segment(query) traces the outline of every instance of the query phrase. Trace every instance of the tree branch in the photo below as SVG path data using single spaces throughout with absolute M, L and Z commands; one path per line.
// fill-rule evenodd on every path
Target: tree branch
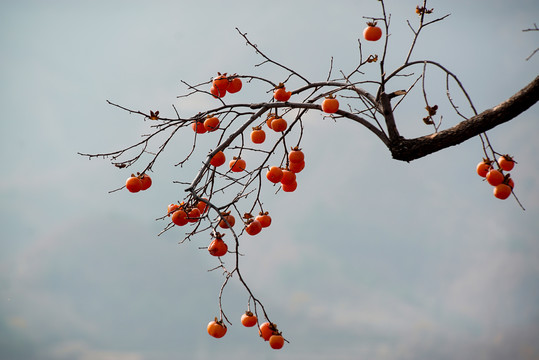
M 462 122 L 451 128 L 429 135 L 417 138 L 411 139 L 400 138 L 390 144 L 389 148 L 394 159 L 405 161 L 411 161 L 449 147 L 457 145 L 469 139 L 511 120 L 525 111 L 539 101 L 539 76 L 521 90 L 507 100 L 492 108 L 485 111 Z

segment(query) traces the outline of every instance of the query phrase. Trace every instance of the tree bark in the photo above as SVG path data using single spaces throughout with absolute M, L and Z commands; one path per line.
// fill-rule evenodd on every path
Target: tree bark
M 429 135 L 412 139 L 407 139 L 400 137 L 389 143 L 389 148 L 394 159 L 408 162 L 423 157 L 440 150 L 457 145 L 465 141 L 497 126 L 511 120 L 525 111 L 535 104 L 539 99 L 539 75 L 528 85 L 505 101 L 496 106 L 466 120 L 451 128 Z

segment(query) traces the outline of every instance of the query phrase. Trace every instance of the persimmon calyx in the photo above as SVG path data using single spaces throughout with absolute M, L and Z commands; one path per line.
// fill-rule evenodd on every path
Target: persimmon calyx
M 152 120 L 158 120 L 159 111 L 156 111 L 154 112 L 150 110 L 150 115 L 149 119 Z

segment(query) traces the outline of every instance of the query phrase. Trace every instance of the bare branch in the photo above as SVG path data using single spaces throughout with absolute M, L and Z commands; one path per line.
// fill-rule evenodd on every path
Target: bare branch
M 507 100 L 494 107 L 474 116 L 467 120 L 462 122 L 451 128 L 429 135 L 413 139 L 406 139 L 402 138 L 390 145 L 390 150 L 394 159 L 406 161 L 411 161 L 420 158 L 451 146 L 457 145 L 469 139 L 485 132 L 499 125 L 511 120 L 525 111 L 536 103 L 539 99 L 539 75 L 531 83 Z

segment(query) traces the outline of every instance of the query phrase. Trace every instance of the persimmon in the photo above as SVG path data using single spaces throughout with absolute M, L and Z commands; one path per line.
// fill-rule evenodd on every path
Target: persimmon
M 173 212 L 171 216 L 171 220 L 175 225 L 182 226 L 186 225 L 189 222 L 187 218 L 188 215 L 185 210 L 181 209 L 178 209 Z
M 235 77 L 231 79 L 230 80 L 228 86 L 226 90 L 230 93 L 235 93 L 240 91 L 242 87 L 242 82 L 240 78 L 236 77 Z
M 141 181 L 141 190 L 143 191 L 148 189 L 152 185 L 152 181 L 150 176 L 146 174 L 143 174 L 139 177 Z
M 218 73 L 218 75 L 212 82 L 213 87 L 215 87 L 221 91 L 224 92 L 226 92 L 230 83 L 228 77 L 227 79 L 226 73 L 222 74 Z
M 280 182 L 283 176 L 283 170 L 280 168 L 276 166 L 272 166 L 268 171 L 266 174 L 267 179 L 272 182 L 275 183 L 276 183 Z
M 259 221 L 263 228 L 269 227 L 271 224 L 272 219 L 271 218 L 268 214 L 268 212 L 263 213 L 261 212 L 256 218 L 257 221 Z
M 295 181 L 289 184 L 283 184 L 282 182 L 281 186 L 282 190 L 286 192 L 292 192 L 296 190 L 297 188 L 297 182 Z
M 190 209 L 188 213 L 188 221 L 192 223 L 198 222 L 201 215 L 201 211 L 197 208 L 199 207 L 195 207 L 191 209 Z
M 226 212 L 221 214 L 222 217 L 219 223 L 219 226 L 222 228 L 226 228 L 233 227 L 235 224 L 235 217 L 228 212 Z M 228 226 L 227 224 L 228 221 Z M 226 219 L 226 223 L 225 221 Z
M 210 163 L 211 165 L 215 167 L 218 167 L 222 165 L 226 162 L 226 157 L 222 151 L 219 151 L 211 158 Z
M 252 327 L 257 324 L 257 317 L 252 312 L 248 310 L 241 316 L 241 322 L 243 326 L 248 327 Z
M 209 322 L 209 323 L 207 327 L 207 331 L 209 335 L 216 338 L 220 338 L 224 336 L 225 335 L 227 331 L 227 327 L 226 326 L 222 321 L 218 321 L 216 317 L 214 321 Z
M 218 129 L 219 127 L 220 122 L 218 118 L 214 116 L 208 116 L 204 122 L 203 124 L 207 132 L 212 132 Z
M 272 124 L 272 122 L 276 117 L 275 115 L 271 114 L 269 114 L 267 120 L 266 118 L 266 123 L 269 128 L 272 129 L 271 122 Z
M 140 178 L 133 175 L 126 180 L 126 185 L 127 190 L 133 193 L 139 192 L 142 188 L 142 182 Z
M 508 155 L 503 155 L 498 158 L 498 163 L 501 169 L 505 171 L 511 171 L 513 168 L 515 163 L 512 157 Z
M 305 161 L 300 161 L 302 162 L 290 162 L 289 165 L 289 170 L 295 173 L 299 173 L 300 172 L 304 169 L 305 165 Z
M 225 96 L 226 94 L 226 90 L 222 90 L 214 86 L 212 86 L 210 90 L 210 93 L 216 98 L 221 98 Z
M 369 22 L 368 21 L 367 26 L 364 30 L 363 35 L 366 40 L 371 41 L 375 41 L 379 40 L 382 36 L 382 32 L 381 28 L 377 26 L 376 22 Z
M 287 127 L 287 124 L 286 120 L 281 117 L 276 117 L 271 123 L 271 127 L 273 131 L 280 132 L 285 131 Z
M 498 170 L 494 169 L 492 169 L 487 173 L 486 178 L 487 182 L 493 186 L 496 186 L 502 183 L 504 179 L 504 175 Z
M 477 174 L 482 177 L 486 177 L 487 174 L 492 168 L 490 161 L 486 160 L 484 160 L 477 165 L 476 170 Z
M 227 253 L 228 249 L 228 247 L 221 237 L 216 237 L 216 238 L 212 240 L 208 247 L 208 249 L 209 253 L 213 256 L 219 257 L 223 256 Z
M 269 322 L 265 322 L 259 326 L 259 335 L 267 342 L 276 330 L 276 328 L 275 324 Z
M 250 219 L 252 220 L 248 222 L 245 228 L 245 230 L 249 235 L 253 236 L 261 232 L 262 228 L 262 227 L 261 223 L 257 220 L 256 219 L 254 220 Z
M 196 206 L 199 210 L 201 214 L 205 214 L 208 210 L 209 208 L 207 204 L 207 203 L 200 199 Z M 207 200 L 205 197 L 204 200 Z
M 167 216 L 169 216 L 175 211 L 181 208 L 180 205 L 172 203 L 173 204 L 169 204 L 167 208 Z
M 278 101 L 280 101 L 285 102 L 289 100 L 291 96 L 291 92 L 287 91 L 284 87 L 276 90 L 275 90 L 274 94 L 274 98 Z
M 230 161 L 229 165 L 232 172 L 241 172 L 245 170 L 246 168 L 246 161 L 238 157 L 234 157 L 233 160 Z
M 289 185 L 295 182 L 296 182 L 296 174 L 293 172 L 289 170 L 282 170 L 283 175 L 280 181 L 281 183 L 282 184 Z
M 288 157 L 289 161 L 293 163 L 296 163 L 304 161 L 304 153 L 297 147 L 291 149 L 293 150 L 289 152 Z
M 283 83 L 281 83 L 275 88 L 274 92 L 274 96 L 273 94 L 274 99 L 278 101 L 285 102 L 289 100 L 291 96 L 291 92 L 290 91 L 286 91 L 286 89 Z
M 259 126 L 255 127 L 253 127 L 253 129 L 250 135 L 251 141 L 256 144 L 260 144 L 264 142 L 266 137 L 266 135 L 263 129 Z
M 192 128 L 196 133 L 201 134 L 205 133 L 207 131 L 204 125 L 204 122 L 202 121 L 194 121 L 191 126 Z
M 282 335 L 280 334 L 273 334 L 269 339 L 269 344 L 271 348 L 276 349 L 280 349 L 283 347 L 284 343 L 284 339 Z
M 324 99 L 321 105 L 322 111 L 326 112 L 327 113 L 335 113 L 338 111 L 339 107 L 339 101 L 332 95 L 330 95 Z
M 504 183 L 499 183 L 501 184 L 496 185 L 493 190 L 493 193 L 496 198 L 501 199 L 503 200 L 508 198 L 511 194 L 512 190 L 510 186 Z
M 507 185 L 511 187 L 511 189 L 514 189 L 515 184 L 512 178 L 509 177 L 507 180 Z

